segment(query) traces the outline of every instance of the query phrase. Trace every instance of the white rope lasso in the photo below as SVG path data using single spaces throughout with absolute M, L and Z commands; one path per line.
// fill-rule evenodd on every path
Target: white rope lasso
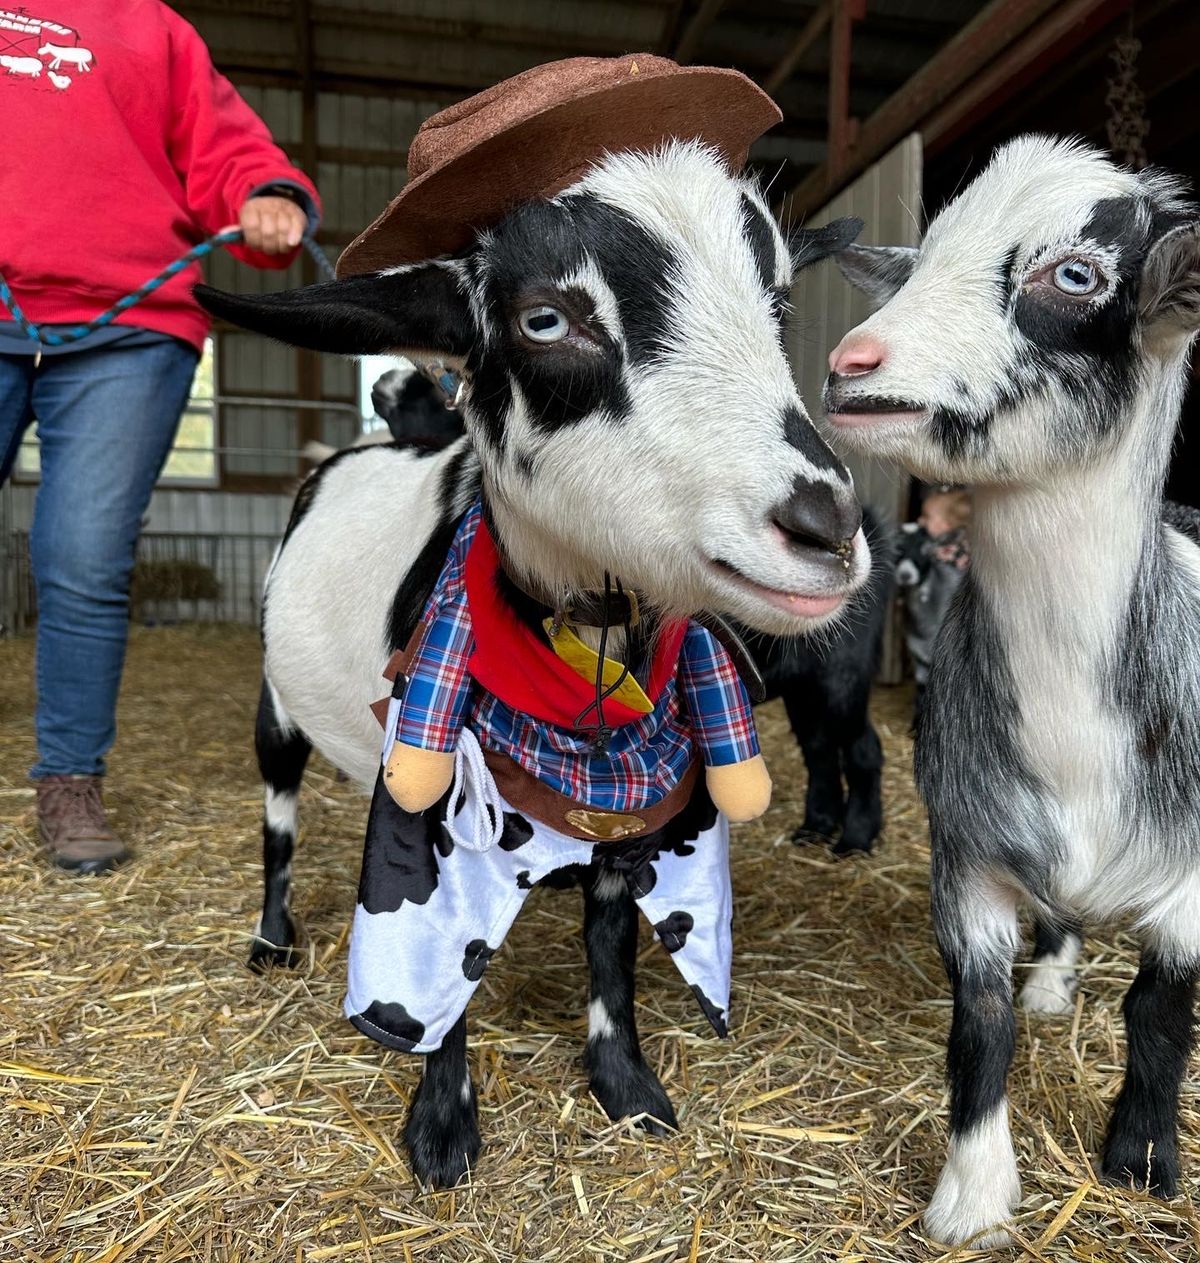
M 504 801 L 485 762 L 482 749 L 474 733 L 465 727 L 460 733 L 455 755 L 454 772 L 444 823 L 447 834 L 455 844 L 473 852 L 484 852 L 499 845 L 504 829 Z M 455 806 L 461 798 L 465 803 L 464 810 L 455 816 Z M 465 817 L 462 833 L 459 823 Z

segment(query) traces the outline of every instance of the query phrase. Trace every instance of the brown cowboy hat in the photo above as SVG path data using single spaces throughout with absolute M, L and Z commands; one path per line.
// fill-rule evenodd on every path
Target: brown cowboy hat
M 774 102 L 747 77 L 731 69 L 684 66 L 651 54 L 632 54 L 618 58 L 578 57 L 537 66 L 437 113 L 421 124 L 408 152 L 409 181 L 384 212 L 340 255 L 338 275 L 361 274 L 454 252 L 468 245 L 477 231 L 495 223 L 520 202 L 536 196 L 551 196 L 572 184 L 605 152 L 651 149 L 670 139 L 700 139 L 717 150 L 734 171 L 743 166 L 750 144 L 783 117 Z

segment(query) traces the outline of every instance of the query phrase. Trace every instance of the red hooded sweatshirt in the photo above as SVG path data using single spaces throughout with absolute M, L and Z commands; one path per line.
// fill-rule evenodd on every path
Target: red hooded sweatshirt
M 253 190 L 276 181 L 300 185 L 318 206 L 316 189 L 273 142 L 266 127 L 214 66 L 195 28 L 158 0 L 0 0 L 0 113 L 4 141 L 0 157 L 0 268 L 29 319 L 36 323 L 80 323 L 95 317 L 208 235 L 237 223 L 240 207 Z M 190 294 L 201 273 L 193 265 L 117 319 L 116 323 L 163 332 L 201 347 L 210 322 Z M 293 254 L 270 256 L 236 247 L 237 257 L 263 268 L 285 268 Z

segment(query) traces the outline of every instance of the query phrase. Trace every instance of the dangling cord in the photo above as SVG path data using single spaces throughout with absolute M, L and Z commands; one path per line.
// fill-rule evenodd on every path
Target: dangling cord
M 595 682 L 595 699 L 577 716 L 574 727 L 583 728 L 587 716 L 594 709 L 596 713 L 596 733 L 592 740 L 592 751 L 598 755 L 606 754 L 612 731 L 604 722 L 603 703 L 617 691 L 629 675 L 628 663 L 623 663 L 621 671 L 614 683 L 605 690 L 603 683 L 603 674 L 609 627 L 609 602 L 612 586 L 610 574 L 606 570 L 605 578 L 604 620 L 601 627 Z M 624 620 L 627 646 L 631 628 L 628 614 Z M 615 581 L 618 596 L 623 595 L 623 587 L 619 578 Z

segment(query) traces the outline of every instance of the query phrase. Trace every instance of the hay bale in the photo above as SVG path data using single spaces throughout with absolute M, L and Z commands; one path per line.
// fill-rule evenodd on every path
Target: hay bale
M 781 1263 L 798 1259 L 872 1263 L 979 1257 L 930 1249 L 916 1219 L 935 1178 L 947 1130 L 941 1068 L 950 1008 L 927 914 L 928 851 L 924 817 L 911 787 L 906 690 L 880 690 L 874 707 L 887 753 L 885 834 L 876 856 L 846 861 L 786 841 L 803 804 L 803 767 L 778 707 L 765 707 L 760 721 L 778 792 L 765 819 L 735 833 L 736 943 L 732 1040 L 713 1040 L 662 949 L 644 935 L 638 1006 L 644 1047 L 678 1106 L 684 1132 L 661 1142 L 609 1122 L 588 1095 L 579 1057 L 587 1022 L 578 896 L 536 891 L 481 986 L 471 1010 L 472 1062 L 480 1089 L 484 1151 L 472 1186 L 436 1195 L 416 1190 L 399 1151 L 399 1132 L 419 1066 L 360 1037 L 339 1014 L 366 803 L 317 758 L 306 783 L 295 905 L 307 942 L 302 968 L 255 978 L 243 966 L 258 907 L 261 794 L 250 751 L 260 658 L 252 631 L 211 627 L 134 632 L 108 796 L 139 858 L 108 880 L 81 880 L 47 870 L 38 853 L 24 769 L 32 759 L 32 643 L 0 641 L 0 1196 L 0 1259 L 114 1263 L 362 1260 L 366 1263 L 586 1263 Z M 1090 1166 L 1124 1060 L 1119 1004 L 1137 964 L 1129 939 L 1111 935 L 1092 940 L 1073 1019 L 1021 1017 L 1012 1085 L 1015 1134 L 1026 1186 L 1015 1258 L 1096 1263 L 1194 1258 L 1199 1230 L 1192 1209 L 1097 1186 Z M 1190 1094 L 1182 1117 L 1188 1183 L 1200 1175 L 1200 1135 Z
M 154 604 L 219 600 L 221 593 L 221 586 L 211 566 L 185 558 L 141 559 L 136 561 L 131 576 L 130 599 L 130 616 L 132 621 L 141 622 L 148 606 Z

